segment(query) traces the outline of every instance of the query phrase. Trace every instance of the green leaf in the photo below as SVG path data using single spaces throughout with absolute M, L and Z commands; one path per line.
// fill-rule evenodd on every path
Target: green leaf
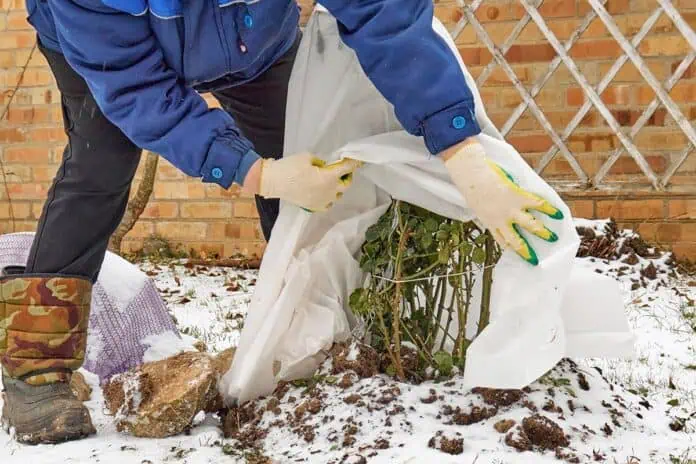
M 473 250 L 472 259 L 475 263 L 480 265 L 484 263 L 485 261 L 485 252 L 483 248 L 477 247 Z
M 424 224 L 425 228 L 429 233 L 433 233 L 437 231 L 439 226 L 439 225 L 438 221 L 434 218 L 431 217 L 426 220 Z
M 432 235 L 424 235 L 421 241 L 421 245 L 424 250 L 425 250 L 429 249 L 432 245 L 433 244 L 433 240 Z
M 675 407 L 679 405 L 679 399 L 677 399 L 675 398 L 668 401 L 667 404 L 673 407 Z
M 434 359 L 438 367 L 438 369 L 441 375 L 447 376 L 451 375 L 453 366 L 453 361 L 452 356 L 448 353 L 444 351 L 439 351 L 434 355 Z
M 376 240 L 380 238 L 380 231 L 376 224 L 368 228 L 366 232 L 366 236 L 365 237 L 367 241 L 371 242 Z
M 391 364 L 387 367 L 386 372 L 389 376 L 394 376 L 396 375 L 396 371 L 395 367 Z

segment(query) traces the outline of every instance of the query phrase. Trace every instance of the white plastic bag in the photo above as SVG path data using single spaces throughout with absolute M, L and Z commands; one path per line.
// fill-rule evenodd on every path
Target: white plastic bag
M 356 259 L 367 229 L 387 210 L 392 198 L 403 200 L 451 218 L 465 221 L 475 219 L 449 178 L 441 160 L 429 154 L 422 140 L 405 132 L 396 119 L 391 105 L 382 97 L 363 72 L 353 51 L 341 42 L 334 17 L 318 7 L 308 23 L 291 77 L 288 100 L 285 154 L 310 150 L 329 161 L 349 157 L 367 162 L 355 177 L 354 186 L 327 214 L 310 214 L 290 204 L 283 204 L 261 266 L 259 278 L 233 364 L 223 379 L 223 392 L 228 400 L 245 401 L 272 392 L 276 382 L 311 375 L 333 342 L 345 340 L 355 322 L 348 307 L 348 296 L 364 280 Z M 631 336 L 625 319 L 618 285 L 606 277 L 586 275 L 591 271 L 573 268 L 579 241 L 569 209 L 553 189 L 545 183 L 502 136 L 488 119 L 473 80 L 460 60 L 461 67 L 475 98 L 477 119 L 483 131 L 479 138 L 489 157 L 509 172 L 522 187 L 540 195 L 561 209 L 566 218 L 560 221 L 537 215 L 560 239 L 553 245 L 527 234 L 541 262 L 534 268 L 510 251 L 504 253 L 495 269 L 491 305 L 491 323 L 470 346 L 464 376 L 467 385 L 518 389 L 537 379 L 569 353 L 575 356 L 626 356 L 631 354 Z M 587 313 L 581 298 L 593 285 L 601 285 L 607 299 L 594 299 L 592 311 Z M 436 19 L 432 25 L 458 56 L 455 46 L 443 25 Z

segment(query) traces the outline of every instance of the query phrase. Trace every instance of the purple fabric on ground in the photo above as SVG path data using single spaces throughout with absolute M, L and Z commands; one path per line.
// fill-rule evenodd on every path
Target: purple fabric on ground
M 102 383 L 112 376 L 125 371 L 142 363 L 144 354 L 148 346 L 141 342 L 147 337 L 171 331 L 178 336 L 178 331 L 170 315 L 152 280 L 136 267 L 113 253 L 108 252 L 98 279 L 93 289 L 92 304 L 88 332 L 88 341 L 84 368 L 97 375 Z M 25 265 L 34 235 L 31 231 L 0 235 L 0 268 L 11 265 Z

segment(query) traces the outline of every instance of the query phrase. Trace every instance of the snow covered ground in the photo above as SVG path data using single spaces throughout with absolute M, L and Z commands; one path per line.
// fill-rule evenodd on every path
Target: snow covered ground
M 85 440 L 54 446 L 25 447 L 0 430 L 0 463 L 98 462 L 103 463 L 293 463 L 475 463 L 485 464 L 558 462 L 659 463 L 696 463 L 696 280 L 675 273 L 666 256 L 648 258 L 623 254 L 619 261 L 583 257 L 580 262 L 621 282 L 629 320 L 637 336 L 636 359 L 617 362 L 598 359 L 568 360 L 522 392 L 463 391 L 457 378 L 445 383 L 399 384 L 383 376 L 363 378 L 335 363 L 327 363 L 313 380 L 279 389 L 273 397 L 248 405 L 235 413 L 228 425 L 240 420 L 242 427 L 232 433 L 237 439 L 224 439 L 217 415 L 201 416 L 189 434 L 160 440 L 140 439 L 118 433 L 104 406 L 96 377 L 84 372 L 94 391 L 88 404 L 99 434 Z M 255 280 L 255 272 L 222 268 L 145 264 L 140 266 L 155 281 L 187 341 L 203 341 L 211 352 L 236 344 Z M 604 233 L 604 223 L 577 221 L 599 237 Z M 622 234 L 620 240 L 630 240 L 630 234 Z

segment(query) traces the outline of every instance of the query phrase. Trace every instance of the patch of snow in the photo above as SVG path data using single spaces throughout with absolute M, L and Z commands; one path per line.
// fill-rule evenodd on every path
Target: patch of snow
M 144 362 L 151 362 L 164 359 L 185 351 L 197 351 L 190 342 L 181 338 L 175 333 L 171 331 L 167 331 L 160 334 L 151 335 L 141 340 L 141 344 L 148 347 L 145 352 L 143 358 Z
M 100 284 L 108 291 L 109 297 L 113 300 L 115 308 L 126 308 L 132 300 L 142 289 L 146 284 L 148 280 L 147 275 L 134 265 L 117 255 L 112 253 L 107 253 L 102 268 L 105 272 L 100 272 L 98 279 Z

